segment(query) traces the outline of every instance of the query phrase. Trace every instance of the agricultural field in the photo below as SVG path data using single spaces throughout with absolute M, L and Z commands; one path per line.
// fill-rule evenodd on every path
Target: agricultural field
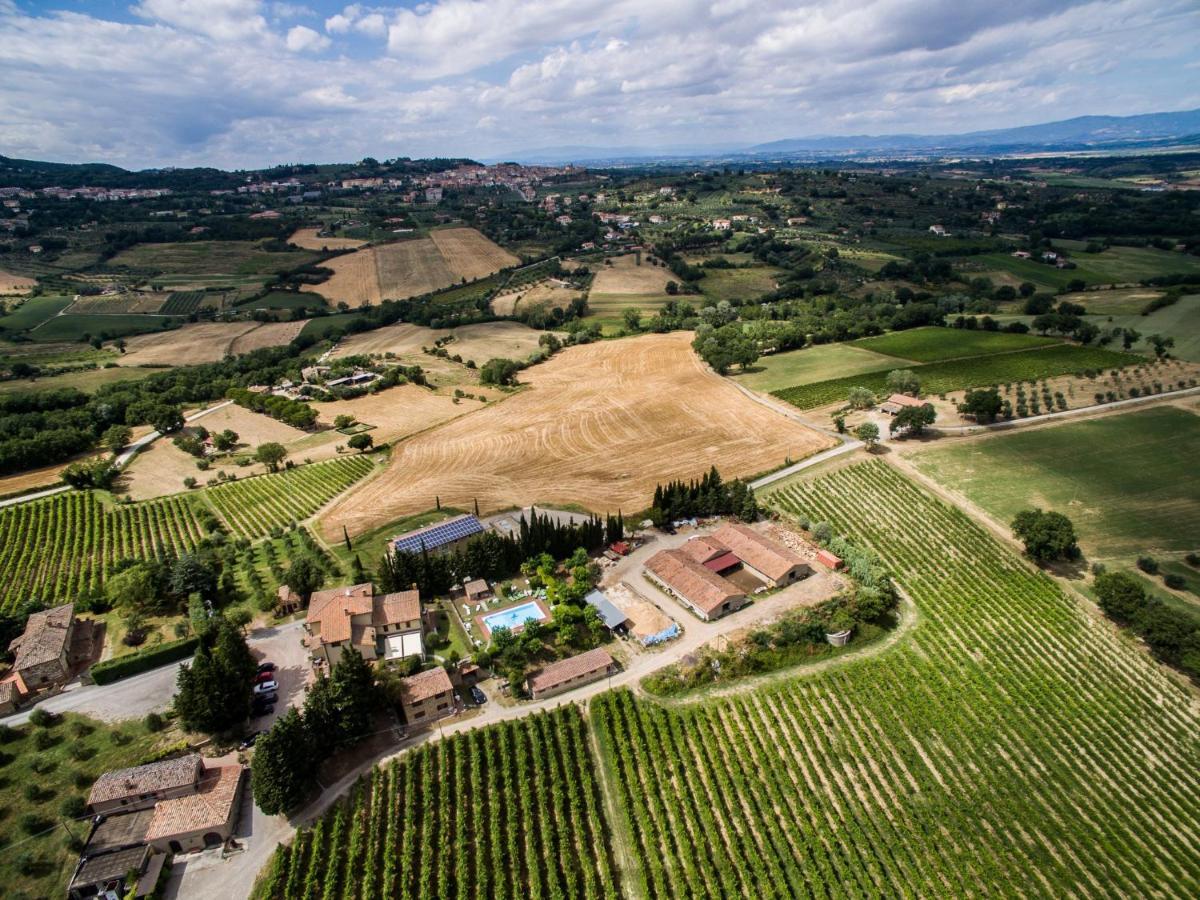
M 69 492 L 52 497 L 0 509 L 0 611 L 6 611 L 32 597 L 50 601 L 100 591 L 107 566 L 127 557 L 151 557 L 163 552 L 179 553 L 190 549 L 203 535 L 190 502 L 182 497 L 126 506 L 105 506 L 93 492 Z
M 992 253 L 971 257 L 970 277 L 1000 273 L 1008 274 L 1018 281 L 1029 281 L 1041 286 L 1057 290 L 1078 279 L 1089 285 L 1135 283 L 1154 276 L 1174 274 L 1192 274 L 1200 272 L 1200 259 L 1177 252 L 1159 250 L 1154 248 L 1112 247 L 1098 254 L 1073 252 L 1069 258 L 1077 267 L 1073 269 L 1058 269 L 1051 265 L 1013 257 L 1007 253 Z M 983 271 L 975 271 L 976 266 L 981 267 Z
M 678 280 L 668 268 L 651 265 L 644 255 L 640 267 L 634 255 L 630 254 L 611 258 L 612 266 L 604 264 L 594 266 L 595 276 L 589 294 L 588 304 L 589 318 L 597 318 L 605 328 L 610 331 L 621 326 L 623 311 L 628 308 L 639 308 L 645 316 L 651 316 L 672 298 L 666 292 L 666 283 L 671 280 Z
M 878 657 L 731 697 L 679 706 L 638 701 L 626 692 L 603 694 L 592 702 L 591 713 L 618 804 L 617 822 L 637 859 L 633 892 L 650 897 L 964 896 L 974 894 L 1064 896 L 1143 895 L 1168 882 L 1179 896 L 1200 891 L 1200 861 L 1175 834 L 1200 829 L 1199 713 L 1188 693 L 1146 657 L 958 511 L 935 501 L 882 462 L 873 461 L 786 486 L 772 494 L 771 504 L 867 544 L 886 561 L 919 610 L 920 624 L 904 644 Z
M 437 340 L 453 336 L 453 340 L 443 345 L 449 354 L 461 355 L 464 360 L 473 359 L 480 365 L 492 358 L 524 359 L 538 349 L 541 335 L 547 333 L 516 322 L 503 321 L 476 324 L 450 329 L 436 329 L 408 324 L 397 324 L 349 336 L 338 345 L 333 358 L 359 354 L 382 355 L 390 353 L 403 360 L 426 368 L 434 366 L 438 360 L 422 352 L 422 347 L 432 347 Z
M 1059 339 L 1034 335 L 937 327 L 922 327 L 856 340 L 850 344 L 858 348 L 893 357 L 925 363 L 1025 350 L 1062 343 Z
M 292 322 L 262 323 L 256 328 L 236 336 L 230 344 L 230 354 L 238 355 L 269 347 L 281 346 L 289 343 L 295 339 L 305 327 L 305 321 Z
M 244 301 L 238 304 L 239 308 L 243 310 L 290 310 L 299 308 L 308 309 L 317 309 L 324 308 L 326 304 L 323 298 L 316 294 L 310 292 L 292 291 L 272 291 L 264 296 L 248 301 Z
M 491 309 L 496 315 L 511 316 L 519 311 L 524 313 L 536 308 L 565 309 L 584 293 L 556 279 L 548 279 L 531 286 L 505 290 L 494 297 L 491 302 Z
M 113 315 L 86 315 L 60 314 L 44 322 L 28 333 L 31 340 L 48 342 L 82 340 L 86 337 L 100 337 L 106 340 L 126 336 L 163 331 L 182 323 L 184 319 L 161 316 L 150 316 L 135 314 Z
M 35 328 L 59 314 L 73 303 L 73 298 L 69 296 L 58 296 L 45 295 L 26 299 L 14 308 L 10 305 L 10 312 L 0 317 L 0 329 L 13 333 L 27 331 Z
M 118 382 L 136 380 L 150 376 L 153 372 L 148 369 L 133 368 L 125 366 L 114 366 L 102 368 L 74 370 L 51 376 L 44 376 L 30 380 L 14 380 L 0 381 L 0 394 L 24 392 L 32 390 L 44 390 L 66 388 L 74 388 L 87 392 L 92 392 L 105 385 Z
M 1098 348 L 1069 345 L 1058 345 L 1040 349 L 955 360 L 911 367 L 920 378 L 922 394 L 934 394 L 1019 381 L 1036 380 L 1093 369 L 1117 368 L 1141 362 L 1139 357 Z M 800 409 L 810 409 L 844 401 L 849 390 L 856 386 L 863 386 L 878 394 L 886 392 L 886 370 L 796 386 L 775 391 L 774 395 Z
M 571 347 L 520 375 L 528 387 L 498 404 L 416 435 L 394 447 L 388 470 L 339 500 L 320 518 L 323 533 L 340 537 L 343 524 L 356 535 L 403 516 L 429 510 L 440 495 L 442 503 L 469 509 L 476 498 L 484 511 L 546 503 L 557 506 L 579 505 L 597 512 L 644 509 L 655 484 L 672 478 L 698 477 L 716 459 L 727 477 L 754 475 L 827 448 L 833 440 L 745 397 L 736 387 L 714 374 L 691 352 L 689 333 L 676 332 Z
M 189 315 L 199 309 L 203 302 L 209 295 L 203 291 L 176 291 L 170 293 L 160 311 L 167 315 Z
M 282 528 L 311 516 L 333 498 L 367 475 L 375 465 L 373 456 L 355 455 L 325 462 L 288 469 L 278 474 L 240 480 L 206 489 L 203 496 L 236 535 L 250 539 L 262 537 L 275 528 Z
M 0 269 L 0 295 L 22 295 L 30 291 L 37 283 L 35 279 L 11 273 Z
M 193 365 L 218 361 L 233 352 L 233 345 L 239 338 L 263 326 L 255 321 L 223 323 L 214 322 L 191 324 L 160 334 L 145 334 L 126 338 L 126 352 L 121 359 L 122 366 L 170 366 Z
M 317 294 L 333 305 L 343 301 L 351 306 L 376 305 L 382 300 L 374 247 L 324 260 L 321 267 L 333 270 L 334 274 L 320 284 L 303 286 L 301 290 Z
M 254 276 L 267 276 L 280 271 L 289 270 L 313 261 L 317 255 L 304 251 L 266 252 L 259 243 L 247 241 L 190 241 L 164 244 L 147 243 L 136 245 L 116 255 L 109 263 L 110 267 L 143 270 L 169 276 L 183 276 L 200 280 L 214 275 L 225 278 L 254 280 Z
M 775 290 L 783 270 L 762 266 L 756 266 L 751 268 L 715 269 L 706 269 L 704 278 L 700 280 L 699 287 L 703 296 L 710 303 L 716 303 L 723 300 L 736 303 L 752 300 Z
M 355 249 L 362 246 L 366 242 L 355 238 L 337 237 L 318 237 L 319 228 L 312 227 L 299 229 L 288 238 L 288 242 L 302 249 L 319 251 L 330 250 Z
M 577 707 L 568 706 L 549 713 L 455 735 L 431 745 L 420 746 L 358 783 L 351 794 L 288 845 L 281 846 L 266 868 L 253 896 L 258 900 L 287 900 L 300 896 L 419 897 L 487 897 L 510 900 L 528 897 L 619 898 L 616 864 L 586 725 Z
M 912 366 L 913 362 L 873 352 L 848 343 L 827 343 L 760 357 L 758 361 L 746 372 L 735 370 L 729 376 L 752 389 L 767 393 L 799 385 Z
M 1147 304 L 1163 295 L 1163 291 L 1147 288 L 1118 288 L 1067 293 L 1059 295 L 1059 299 L 1083 306 L 1087 314 L 1097 316 L 1138 315 Z M 1020 300 L 1013 305 L 1015 309 L 1020 309 Z
M 1200 469 L 1194 463 L 1200 456 L 1200 417 L 1194 409 L 1166 406 L 1013 433 L 1003 433 L 925 449 L 910 458 L 920 471 L 963 495 L 1005 524 L 1021 509 L 1033 506 L 1063 512 L 1076 524 L 1084 551 L 1094 559 L 1131 558 L 1145 551 L 1192 551 L 1200 547 Z
M 375 256 L 378 273 L 380 292 L 385 299 L 398 299 L 432 292 L 449 286 L 459 280 L 454 274 L 436 245 L 431 239 L 423 238 L 388 244 L 375 248 Z
M 72 315 L 117 315 L 138 314 L 151 315 L 160 314 L 169 295 L 149 292 L 129 292 L 124 294 L 92 296 L 79 296 L 66 312 Z
M 463 279 L 472 281 L 505 268 L 520 265 L 520 259 L 495 243 L 473 228 L 456 227 L 431 230 L 429 236 L 457 281 Z
M 1122 327 L 1136 330 L 1143 336 L 1132 348 L 1137 352 L 1152 354 L 1153 350 L 1146 337 L 1154 333 L 1172 337 L 1175 345 L 1169 349 L 1171 355 L 1181 359 L 1200 363 L 1200 293 L 1182 296 L 1177 303 L 1157 310 L 1146 316 L 1135 314 L 1118 315 L 1092 320 L 1101 328 Z

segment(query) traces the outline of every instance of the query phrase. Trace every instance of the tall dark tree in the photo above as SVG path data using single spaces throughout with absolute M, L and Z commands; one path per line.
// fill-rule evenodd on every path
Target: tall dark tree
M 1044 512 L 1040 508 L 1020 511 L 1011 523 L 1014 535 L 1024 542 L 1027 555 L 1036 562 L 1048 562 L 1060 559 L 1073 559 L 1079 555 L 1076 534 L 1072 523 L 1065 515 L 1055 512 Z
M 251 772 L 251 781 L 254 799 L 261 810 L 268 815 L 285 813 L 297 807 L 313 787 L 312 777 L 319 759 L 314 751 L 309 727 L 295 708 L 290 708 L 256 743 Z

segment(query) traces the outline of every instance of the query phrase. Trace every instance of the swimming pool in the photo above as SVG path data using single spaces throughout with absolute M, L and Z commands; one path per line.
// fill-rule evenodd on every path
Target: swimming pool
M 478 621 L 487 629 L 488 634 L 498 628 L 506 628 L 514 631 L 520 628 L 528 621 L 542 621 L 548 618 L 542 607 L 535 601 L 530 601 L 519 605 L 491 613 L 483 614 L 477 617 Z

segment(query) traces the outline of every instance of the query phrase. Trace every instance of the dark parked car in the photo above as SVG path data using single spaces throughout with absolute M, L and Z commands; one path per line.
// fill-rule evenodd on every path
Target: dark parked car
M 482 705 L 487 702 L 487 698 L 484 692 L 477 686 L 472 686 L 470 690 L 473 702 L 477 705 Z
M 254 681 L 256 684 L 260 683 L 264 683 L 269 681 L 273 681 L 275 676 L 273 671 L 267 670 L 269 671 L 261 671 L 255 676 Z
M 244 738 L 240 743 L 238 749 L 243 751 L 255 745 L 257 738 L 264 732 L 256 731 Z
M 261 663 L 258 667 L 258 673 L 275 672 L 276 666 L 273 662 L 268 661 Z

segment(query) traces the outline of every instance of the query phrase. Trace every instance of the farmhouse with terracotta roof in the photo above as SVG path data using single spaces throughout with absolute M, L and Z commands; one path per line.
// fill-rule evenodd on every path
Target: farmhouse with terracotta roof
M 24 633 L 10 643 L 10 650 L 16 654 L 12 670 L 19 675 L 27 689 L 35 691 L 42 687 L 65 682 L 70 675 L 69 652 L 75 625 L 73 604 L 66 604 L 54 608 L 37 612 L 29 616 Z
M 713 534 L 711 540 L 725 547 L 745 567 L 775 587 L 780 587 L 808 576 L 812 572 L 800 556 L 787 547 L 766 537 L 747 525 L 736 523 L 727 523 Z
M 904 394 L 894 393 L 880 406 L 880 410 L 890 415 L 895 415 L 902 409 L 906 407 L 922 407 L 927 402 Z
M 423 724 L 454 713 L 457 709 L 452 682 L 444 669 L 439 666 L 432 669 L 404 678 L 401 687 L 401 704 L 405 719 L 411 725 Z
M 541 699 L 553 696 L 568 690 L 602 679 L 613 673 L 616 668 L 614 660 L 603 648 L 597 648 L 551 664 L 527 679 L 526 686 L 532 699 Z
M 393 659 L 409 656 L 424 657 L 423 636 L 419 592 L 415 590 L 376 595 L 370 582 L 357 585 L 315 592 L 311 596 L 305 624 L 307 635 L 305 641 L 315 666 L 334 667 L 346 647 L 354 647 L 366 660 Z
M 681 550 L 664 550 L 657 553 L 646 562 L 645 571 L 648 577 L 666 591 L 677 598 L 704 621 L 718 618 L 741 607 L 747 602 L 744 592 Z

